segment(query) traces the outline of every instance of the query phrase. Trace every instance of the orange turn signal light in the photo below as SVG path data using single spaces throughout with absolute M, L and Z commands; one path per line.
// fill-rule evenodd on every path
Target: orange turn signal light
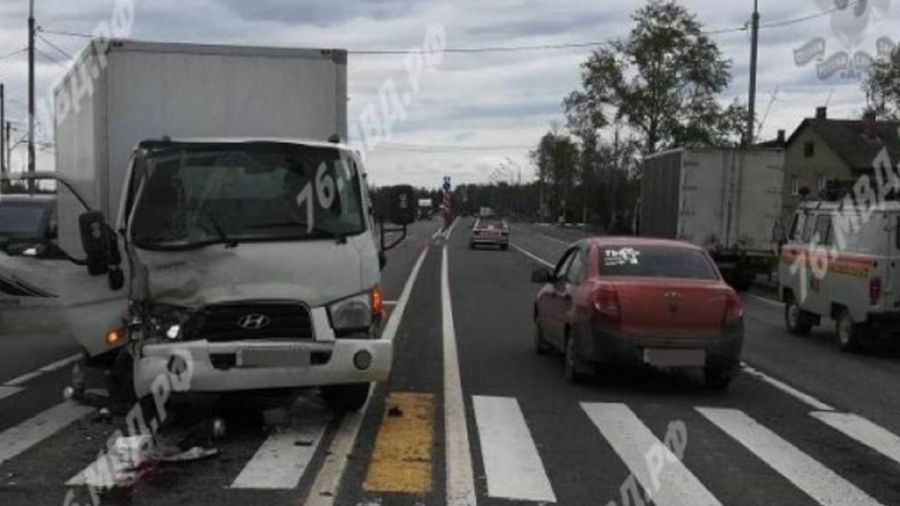
M 126 330 L 123 328 L 115 328 L 108 331 L 105 335 L 104 340 L 108 346 L 113 346 L 124 340 L 126 336 Z
M 370 296 L 371 308 L 373 316 L 378 316 L 383 313 L 384 305 L 384 296 L 382 291 L 379 286 L 376 285 L 370 292 Z

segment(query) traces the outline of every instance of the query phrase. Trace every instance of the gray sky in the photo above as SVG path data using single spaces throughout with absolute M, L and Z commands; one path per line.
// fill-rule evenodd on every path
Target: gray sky
M 520 1 L 498 0 L 346 0 L 342 1 L 238 0 L 155 0 L 136 2 L 132 38 L 143 40 L 360 49 L 405 49 L 421 44 L 430 25 L 438 23 L 445 28 L 447 47 L 514 46 L 607 40 L 628 34 L 631 13 L 644 2 L 633 0 L 528 0 Z M 454 184 L 487 181 L 494 168 L 505 160 L 526 180 L 534 175 L 526 154 L 553 122 L 564 123 L 561 99 L 579 84 L 580 64 L 588 58 L 589 48 L 504 53 L 446 54 L 438 69 L 426 74 L 404 121 L 395 125 L 390 145 L 379 146 L 368 157 L 369 178 L 376 184 L 408 183 L 436 188 L 444 175 L 452 175 Z M 788 26 L 767 28 L 761 32 L 758 108 L 761 118 L 767 113 L 760 137 L 771 138 L 779 128 L 791 131 L 818 106 L 828 104 L 831 117 L 858 117 L 866 104 L 858 80 L 837 74 L 826 80 L 818 79 L 815 62 L 802 67 L 795 64 L 794 51 L 816 36 L 825 39 L 825 58 L 839 51 L 876 53 L 876 41 L 884 36 L 900 42 L 900 0 L 869 0 L 863 12 L 843 11 Z M 351 122 L 367 104 L 378 102 L 377 91 L 388 77 L 403 83 L 407 77 L 402 56 L 350 55 Z M 36 0 L 38 24 L 46 29 L 89 33 L 113 11 L 114 0 Z M 681 0 L 684 5 L 697 14 L 708 30 L 739 28 L 749 20 L 752 0 Z M 741 31 L 713 36 L 726 56 L 734 61 L 734 80 L 723 100 L 746 99 L 748 80 L 749 34 Z M 27 0 L 0 0 L 0 57 L 26 45 Z M 7 83 L 9 117 L 24 121 L 26 63 L 23 53 L 0 61 L 0 80 Z M 813 15 L 834 7 L 836 0 L 760 0 L 763 24 Z M 39 97 L 65 71 L 66 57 L 41 41 L 37 71 Z M 86 40 L 49 34 L 45 36 L 70 55 L 81 51 Z M 48 146 L 39 159 L 45 169 L 53 165 Z M 407 145 L 435 146 L 440 149 L 415 149 Z

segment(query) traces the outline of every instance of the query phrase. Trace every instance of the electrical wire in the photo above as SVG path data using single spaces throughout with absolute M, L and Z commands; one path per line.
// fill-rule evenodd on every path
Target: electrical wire
M 55 50 L 61 54 L 69 60 L 74 60 L 73 56 L 55 44 L 50 41 L 39 32 L 36 32 L 37 37 L 50 47 Z
M 385 149 L 401 151 L 422 152 L 447 151 L 496 151 L 519 150 L 531 150 L 535 146 L 513 145 L 497 145 L 493 146 L 485 145 L 462 145 L 456 144 L 452 145 L 442 144 L 418 144 L 400 143 L 384 142 L 376 145 L 375 149 Z
M 27 52 L 28 48 L 29 47 L 25 47 L 18 50 L 8 53 L 4 55 L 0 55 L 0 61 L 8 59 L 13 57 L 21 53 Z

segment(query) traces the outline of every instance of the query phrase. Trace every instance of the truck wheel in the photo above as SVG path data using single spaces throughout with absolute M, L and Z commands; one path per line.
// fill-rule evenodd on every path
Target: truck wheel
M 323 399 L 328 407 L 336 413 L 345 413 L 359 410 L 365 403 L 369 395 L 370 383 L 355 383 L 357 384 L 331 385 L 321 387 L 321 392 Z
M 123 349 L 119 351 L 114 363 L 107 377 L 107 386 L 114 409 L 128 411 L 137 401 L 137 395 L 135 391 L 134 384 L 133 357 L 127 350 Z
M 809 313 L 801 309 L 793 297 L 789 297 L 785 303 L 785 323 L 789 332 L 796 335 L 807 335 L 811 330 L 813 325 Z
M 861 342 L 865 329 L 864 325 L 855 323 L 848 310 L 842 309 L 836 320 L 836 332 L 838 340 L 838 345 L 841 351 L 848 352 L 858 352 L 861 346 Z

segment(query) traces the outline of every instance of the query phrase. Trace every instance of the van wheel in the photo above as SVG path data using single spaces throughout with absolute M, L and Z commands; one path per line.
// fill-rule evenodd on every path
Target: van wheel
M 841 351 L 848 352 L 856 352 L 860 350 L 862 340 L 865 329 L 864 325 L 855 323 L 848 310 L 842 309 L 836 320 L 836 332 L 838 340 L 838 345 Z
M 807 335 L 811 330 L 813 325 L 811 315 L 807 312 L 801 309 L 793 297 L 788 297 L 785 303 L 785 323 L 789 332 L 796 335 Z
M 336 413 L 345 413 L 359 410 L 365 403 L 369 396 L 370 383 L 356 383 L 358 384 L 330 385 L 321 387 L 321 392 L 323 399 L 328 407 Z
M 543 332 L 539 317 L 535 314 L 534 323 L 534 334 L 533 343 L 535 351 L 538 355 L 547 355 L 551 353 L 552 349 L 549 343 L 544 339 Z

